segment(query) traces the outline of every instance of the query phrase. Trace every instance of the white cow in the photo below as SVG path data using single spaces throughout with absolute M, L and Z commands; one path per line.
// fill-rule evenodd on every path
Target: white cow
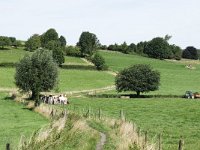
M 68 100 L 67 98 L 62 95 L 60 95 L 58 99 L 59 99 L 60 103 L 60 104 L 65 105 L 67 104 Z

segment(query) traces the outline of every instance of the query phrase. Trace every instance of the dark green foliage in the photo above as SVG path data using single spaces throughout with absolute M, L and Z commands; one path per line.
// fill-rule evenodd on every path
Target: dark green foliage
M 65 62 L 64 55 L 63 50 L 64 52 L 64 47 L 62 46 L 61 45 L 60 41 L 52 40 L 53 41 L 49 41 L 46 46 L 47 49 L 52 50 L 53 58 L 56 63 L 60 66 L 61 64 Z
M 52 29 L 52 28 L 48 30 L 43 34 L 41 36 L 41 43 L 42 47 L 46 48 L 48 47 L 46 47 L 48 42 L 51 41 L 55 41 L 53 40 L 57 41 L 58 39 L 58 34 L 55 29 Z
M 81 57 L 79 56 L 81 56 L 81 52 L 79 47 L 75 46 L 69 46 L 65 48 L 65 54 L 69 56 Z
M 128 54 L 129 52 L 129 48 L 126 42 L 125 42 L 119 46 L 119 51 L 123 53 Z
M 137 96 L 141 95 L 140 94 L 140 92 L 146 92 L 158 90 L 160 79 L 160 73 L 157 71 L 153 71 L 151 67 L 149 65 L 139 64 L 123 70 L 116 76 L 115 85 L 116 83 L 116 88 L 118 92 L 127 91 L 133 91 L 137 92 Z
M 107 45 L 102 45 L 101 44 L 100 49 L 105 50 L 109 49 L 108 48 Z
M 65 62 L 64 53 L 63 52 L 63 48 L 62 47 L 58 47 L 54 49 L 53 50 L 53 58 L 56 63 L 60 66 L 61 66 L 61 64 Z
M 88 32 L 83 32 L 80 37 L 79 40 L 78 44 L 77 44 L 80 48 L 82 56 L 91 56 L 97 48 L 99 46 L 99 42 L 95 34 Z
M 15 82 L 16 84 L 22 91 L 27 92 L 31 91 L 32 93 L 32 98 L 37 100 L 40 92 L 45 91 L 47 91 L 53 89 L 57 82 L 58 72 L 57 66 L 55 62 L 53 61 L 52 54 L 49 50 L 39 49 L 31 56 L 26 55 L 17 65 L 16 67 Z
M 182 55 L 183 58 L 191 59 L 193 59 L 197 60 L 198 58 L 198 53 L 196 48 L 192 46 L 187 47 L 183 52 Z
M 25 44 L 25 49 L 29 51 L 33 51 L 41 47 L 40 36 L 37 34 L 35 34 L 29 38 Z
M 16 38 L 14 37 L 9 37 L 11 43 L 9 44 L 12 46 L 14 46 L 15 41 L 16 43 Z
M 170 45 L 170 50 L 171 50 L 173 54 L 173 58 L 177 60 L 181 60 L 182 55 L 182 51 L 180 47 L 175 45 Z
M 50 41 L 47 43 L 45 48 L 51 50 L 53 50 L 59 47 L 61 47 L 61 45 L 60 41 L 56 40 L 51 40 L 53 41 Z
M 42 47 L 47 49 L 52 50 L 53 58 L 56 63 L 60 66 L 65 61 L 64 56 L 64 50 L 66 45 L 66 41 L 64 37 L 65 36 L 60 36 L 60 38 L 58 38 L 58 34 L 55 29 L 50 29 L 45 32 L 45 33 L 41 35 L 41 43 Z
M 9 37 L 4 36 L 0 36 L 0 46 L 3 50 L 5 46 L 10 46 L 11 42 L 9 38 Z
M 129 47 L 125 41 L 124 43 L 123 43 L 120 45 L 119 45 L 115 43 L 114 45 L 110 45 L 108 46 L 108 50 L 117 51 L 127 54 L 128 54 L 130 50 Z
M 128 47 L 128 49 L 129 53 L 133 53 L 137 51 L 137 46 L 133 43 L 131 43 Z
M 21 41 L 17 40 L 13 43 L 13 45 L 16 49 L 17 48 L 21 46 L 22 46 L 22 45 Z
M 98 53 L 96 53 L 92 59 L 92 63 L 94 63 L 95 67 L 96 65 L 97 70 L 106 70 L 107 68 L 105 64 L 105 59 Z
M 65 47 L 66 45 L 66 41 L 65 37 L 61 35 L 59 39 L 59 40 L 61 44 L 61 46 Z
M 136 47 L 138 47 L 136 49 L 136 53 L 141 54 L 145 53 L 145 47 L 147 46 L 148 42 L 144 41 L 146 42 L 139 42 Z
M 149 57 L 161 59 L 169 59 L 173 57 L 172 51 L 170 50 L 168 42 L 164 39 L 160 37 L 159 37 L 152 39 L 145 47 L 145 52 Z

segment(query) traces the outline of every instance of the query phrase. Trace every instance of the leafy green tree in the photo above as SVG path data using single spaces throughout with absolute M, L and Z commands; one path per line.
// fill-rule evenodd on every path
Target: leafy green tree
M 65 61 L 63 50 L 63 48 L 62 47 L 58 47 L 54 49 L 53 48 L 52 54 L 53 52 L 53 58 L 56 63 L 57 63 L 60 67 L 62 63 L 63 64 Z
M 137 46 L 133 43 L 131 43 L 128 47 L 128 49 L 129 53 L 133 53 L 136 52 L 137 48 Z
M 80 57 L 81 55 L 80 48 L 76 46 L 67 46 L 65 49 L 65 54 L 69 56 L 71 56 Z
M 55 61 L 60 67 L 63 62 L 64 64 L 65 59 L 64 58 L 64 52 L 63 52 L 65 48 L 66 47 L 61 46 L 61 45 L 60 41 L 56 40 L 58 41 L 55 40 L 51 40 L 53 41 L 49 41 L 46 46 L 47 49 L 52 50 L 54 62 Z
M 0 45 L 3 50 L 5 46 L 10 46 L 11 42 L 9 38 L 5 36 L 0 36 Z
M 58 34 L 55 29 L 52 28 L 48 30 L 43 34 L 41 36 L 41 43 L 42 47 L 46 48 L 48 42 L 51 41 L 58 41 L 59 39 L 58 38 Z
M 136 53 L 141 54 L 145 53 L 145 47 L 147 46 L 148 42 L 144 41 L 146 42 L 139 42 L 136 46 Z
M 117 50 L 123 53 L 128 54 L 129 53 L 129 49 L 127 48 L 129 48 L 126 42 L 122 43 L 119 47 L 119 50 Z
M 52 54 L 49 50 L 39 49 L 34 52 L 32 56 L 27 55 L 17 64 L 16 69 L 15 80 L 16 86 L 20 89 L 25 92 L 32 92 L 32 99 L 36 100 L 36 103 L 38 103 L 39 92 L 48 91 L 52 89 L 53 89 L 57 82 L 58 72 L 57 66 L 55 62 L 53 61 Z
M 149 57 L 161 59 L 168 59 L 173 57 L 173 55 L 168 43 L 166 40 L 160 37 L 158 37 L 153 39 L 149 42 L 148 43 L 145 48 L 145 52 Z
M 187 47 L 183 52 L 182 55 L 183 59 L 184 58 L 197 60 L 198 58 L 198 53 L 196 48 L 192 46 Z
M 98 53 L 96 53 L 92 59 L 92 63 L 94 63 L 95 67 L 96 65 L 97 70 L 106 70 L 107 68 L 105 64 L 105 59 Z
M 98 46 L 99 44 L 99 42 L 95 34 L 88 32 L 83 32 L 80 37 L 79 40 L 78 44 L 77 44 L 80 48 L 82 56 L 91 56 L 94 52 Z
M 60 48 L 61 46 L 61 45 L 60 41 L 56 40 L 51 40 L 53 41 L 50 41 L 47 43 L 45 48 L 50 49 L 48 50 L 53 50 L 57 48 Z
M 61 44 L 61 46 L 65 47 L 67 42 L 66 41 L 65 37 L 61 35 L 59 39 L 59 40 Z
M 29 51 L 33 51 L 41 47 L 40 36 L 37 34 L 35 34 L 29 38 L 26 42 L 25 45 L 25 49 Z
M 170 45 L 170 48 L 173 54 L 173 58 L 177 60 L 181 60 L 182 55 L 182 51 L 180 47 L 175 45 Z
M 146 92 L 158 90 L 159 86 L 160 78 L 160 73 L 157 71 L 152 70 L 152 69 L 149 65 L 139 64 L 138 64 L 123 70 L 116 76 L 115 85 L 116 83 L 116 88 L 118 92 L 127 91 L 134 91 L 138 94 L 136 95 L 139 96 L 141 92 Z
M 11 43 L 9 44 L 12 46 L 14 46 L 15 41 L 16 43 L 16 38 L 14 37 L 9 37 Z
M 173 37 L 167 34 L 166 36 L 165 34 L 164 40 L 168 41 Z

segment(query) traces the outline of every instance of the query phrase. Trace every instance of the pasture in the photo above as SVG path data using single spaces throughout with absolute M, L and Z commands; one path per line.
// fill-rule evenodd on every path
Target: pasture
M 11 48 L 10 48 L 7 50 L 0 50 L 0 63 L 15 63 L 19 61 L 25 54 L 27 54 L 31 53 L 24 50 L 23 51 L 23 47 L 22 49 L 21 47 L 17 49 Z
M 5 149 L 6 143 L 10 143 L 11 144 L 11 148 L 13 149 L 17 148 L 20 138 L 23 135 L 27 137 L 29 137 L 34 131 L 39 129 L 43 126 L 48 123 L 48 120 L 40 115 L 31 111 L 27 109 L 21 104 L 18 103 L 11 100 L 5 99 L 8 94 L 4 93 L 0 93 L 0 138 L 0 148 L 1 150 Z
M 95 70 L 93 66 L 90 66 L 84 61 L 80 58 L 75 57 L 65 56 L 65 64 L 63 64 L 63 69 L 59 68 L 59 83 L 58 87 L 59 91 L 63 92 L 66 91 L 73 91 L 86 90 L 100 88 L 108 86 L 113 85 L 114 81 L 114 77 L 111 75 L 105 72 L 100 72 Z M 0 63 L 14 63 L 19 62 L 20 59 L 26 54 L 31 54 L 31 52 L 24 51 L 22 48 L 17 49 L 13 49 L 11 48 L 8 50 L 1 50 L 0 53 Z M 14 81 L 15 68 L 1 67 L 0 68 L 0 88 L 16 88 Z
M 125 68 L 135 64 L 147 64 L 151 65 L 154 69 L 158 70 L 161 74 L 161 83 L 160 88 L 159 90 L 154 92 L 150 92 L 150 94 L 169 95 L 183 95 L 186 91 L 191 90 L 195 92 L 195 91 L 199 91 L 200 92 L 199 86 L 200 80 L 199 76 L 200 72 L 200 65 L 198 65 L 198 60 L 194 62 L 194 61 L 183 61 L 180 62 L 176 61 L 175 62 L 163 60 L 153 59 L 136 55 L 123 54 L 118 52 L 103 51 L 99 51 L 99 53 L 105 58 L 106 64 L 110 67 L 108 68 L 114 71 L 119 71 Z M 187 69 L 185 66 L 191 62 L 194 68 L 196 69 Z
M 83 109 L 87 109 L 90 107 L 91 111 L 97 111 L 101 107 L 103 115 L 115 118 L 119 118 L 120 114 L 119 115 L 120 110 L 123 110 L 127 119 L 135 123 L 144 131 L 148 131 L 149 135 L 153 140 L 157 140 L 157 135 L 161 133 L 163 137 L 163 150 L 173 150 L 177 149 L 180 136 L 182 136 L 184 140 L 185 144 L 185 150 L 200 150 L 200 126 L 199 128 L 200 121 L 200 100 L 175 99 L 130 99 L 94 98 L 71 98 L 70 101 L 71 104 L 69 108 L 78 111 Z
M 75 91 L 93 89 L 100 88 L 112 85 L 114 81 L 114 77 L 112 75 L 108 74 L 105 72 L 101 72 L 93 70 L 77 70 L 59 69 L 59 82 L 58 87 L 61 92 L 68 91 Z M 15 88 L 14 79 L 15 69 L 13 68 L 8 68 L 0 67 L 0 87 L 3 88 Z

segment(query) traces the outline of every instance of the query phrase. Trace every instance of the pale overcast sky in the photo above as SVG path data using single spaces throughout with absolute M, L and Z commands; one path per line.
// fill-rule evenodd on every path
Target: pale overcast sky
M 163 36 L 167 34 L 172 35 L 170 42 L 178 45 L 184 48 L 191 45 L 200 48 L 200 0 L 0 0 L 0 35 L 10 36 L 14 36 L 20 39 L 25 40 L 33 34 L 36 33 L 40 34 L 50 28 L 55 28 L 59 34 L 65 36 L 68 44 L 74 44 L 77 42 L 82 31 L 89 31 L 96 34 L 102 44 L 121 43 L 125 41 L 128 43 L 136 43 L 140 41 L 147 41 L 157 36 Z

